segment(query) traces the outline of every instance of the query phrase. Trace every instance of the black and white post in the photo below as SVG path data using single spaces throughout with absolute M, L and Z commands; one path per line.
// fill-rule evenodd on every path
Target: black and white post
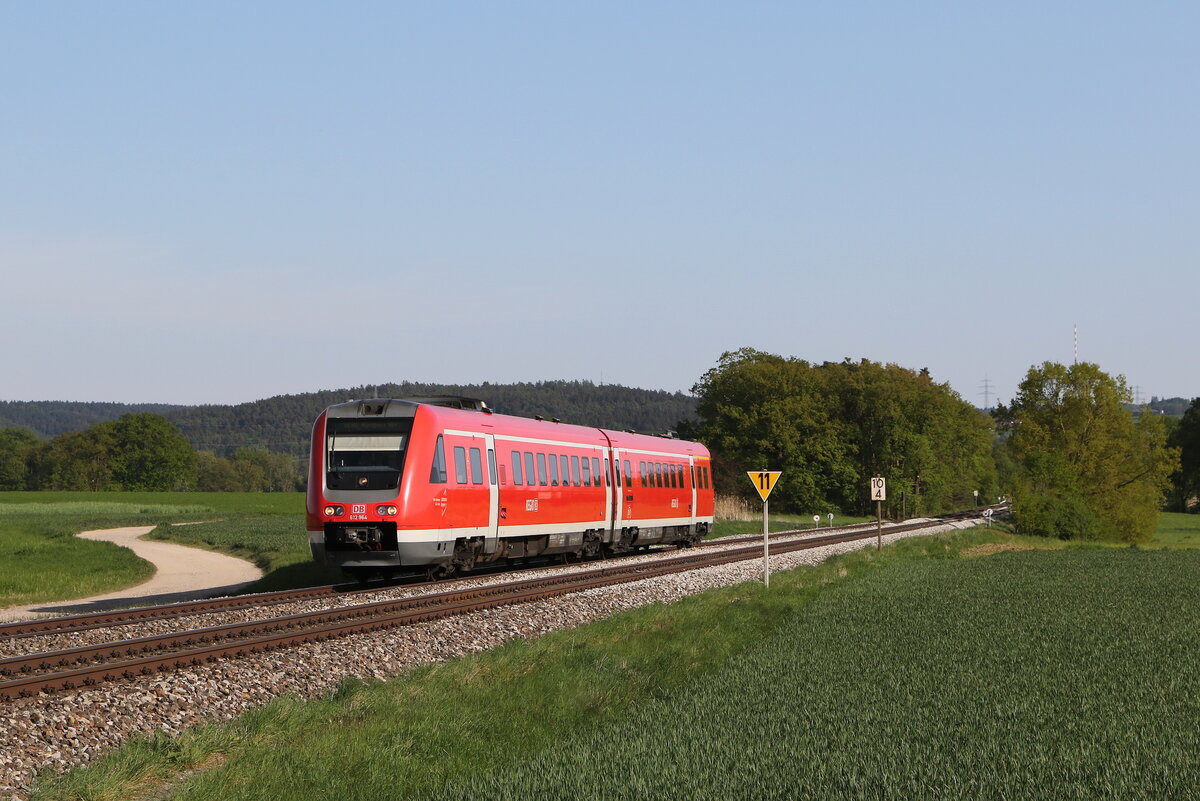
M 877 550 L 881 550 L 881 534 L 882 514 L 881 510 L 882 502 L 886 500 L 886 481 L 884 477 L 871 477 L 870 487 L 871 499 L 876 502 L 877 512 Z

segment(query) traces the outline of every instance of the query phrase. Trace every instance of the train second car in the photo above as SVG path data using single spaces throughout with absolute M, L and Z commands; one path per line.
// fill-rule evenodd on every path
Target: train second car
M 438 577 L 484 564 L 555 554 L 585 557 L 630 551 L 653 544 L 692 545 L 711 529 L 714 514 L 710 456 L 704 446 L 694 442 L 494 414 L 481 402 L 463 398 L 359 400 L 329 407 L 314 422 L 307 499 L 308 536 L 314 559 L 360 578 L 421 570 Z

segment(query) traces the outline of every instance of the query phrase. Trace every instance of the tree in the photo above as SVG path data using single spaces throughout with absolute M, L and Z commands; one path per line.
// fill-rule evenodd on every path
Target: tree
M 1157 415 L 1143 415 L 1137 423 L 1125 406 L 1133 400 L 1123 377 L 1111 378 L 1095 364 L 1081 363 L 1068 366 L 1048 362 L 1029 370 L 1009 411 L 1014 419 L 1010 448 L 1019 471 L 1014 480 L 1014 509 L 1019 527 L 1028 533 L 1071 539 L 1094 539 L 1139 542 L 1148 540 L 1153 533 L 1169 476 L 1178 461 L 1178 451 L 1166 446 L 1164 428 Z
M 723 354 L 716 367 L 708 371 L 692 391 L 698 396 L 698 412 L 702 421 L 697 428 L 697 434 L 721 460 L 724 468 L 715 475 L 725 484 L 716 486 L 720 492 L 744 494 L 751 486 L 743 483 L 745 470 L 784 469 L 787 480 L 779 485 L 772 497 L 782 509 L 813 510 L 838 505 L 855 475 L 852 453 L 827 400 L 827 393 L 820 383 L 821 377 L 805 362 L 744 348 L 736 352 Z
M 113 442 L 112 454 L 113 480 L 121 489 L 132 490 L 166 491 L 193 484 L 196 476 L 197 457 L 191 446 L 175 426 L 158 414 L 145 413 L 123 415 L 117 420 L 94 428 L 111 427 Z
M 23 428 L 0 428 L 0 490 L 18 490 L 29 489 L 31 484 L 30 461 L 33 455 L 42 443 L 33 432 Z
M 112 458 L 114 443 L 111 423 L 103 423 L 82 431 L 71 432 L 57 436 L 33 455 L 32 468 L 33 481 L 38 489 L 89 491 L 97 492 L 112 489 L 113 475 Z
M 234 452 L 232 459 L 235 463 L 246 464 L 246 469 L 253 467 L 255 471 L 249 471 L 254 477 L 254 487 L 244 487 L 248 490 L 274 492 L 288 492 L 296 490 L 301 480 L 301 469 L 299 460 L 285 454 L 272 453 L 262 447 L 246 447 Z
M 1175 508 L 1179 511 L 1188 511 L 1200 494 L 1200 398 L 1195 398 L 1171 433 L 1169 443 L 1181 451 L 1179 468 L 1172 477 L 1172 493 Z M 1200 512 L 1200 505 L 1195 506 Z

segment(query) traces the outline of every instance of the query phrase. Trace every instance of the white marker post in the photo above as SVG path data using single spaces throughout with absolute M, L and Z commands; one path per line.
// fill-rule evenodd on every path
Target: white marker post
M 814 524 L 814 528 L 819 529 L 821 519 L 820 515 L 813 515 Z
M 872 477 L 870 481 L 870 486 L 871 500 L 876 501 L 877 511 L 877 550 L 881 550 L 881 506 L 883 501 L 886 500 L 886 480 L 882 477 Z
M 764 586 L 769 588 L 769 553 L 768 530 L 768 497 L 781 475 L 781 471 L 767 471 L 751 471 L 747 473 L 763 501 L 763 564 Z
M 830 528 L 831 527 L 832 529 L 833 523 L 834 517 L 835 517 L 834 513 L 830 512 L 827 516 Z

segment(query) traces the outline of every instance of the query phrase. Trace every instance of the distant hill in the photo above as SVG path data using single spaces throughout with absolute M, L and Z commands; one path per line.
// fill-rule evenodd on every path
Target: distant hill
M 128 404 L 97 402 L 37 401 L 0 401 L 0 428 L 26 428 L 47 439 L 67 432 L 85 429 L 97 423 L 115 419 L 125 414 L 136 413 L 153 413 L 169 416 L 175 410 L 188 407 L 159 404 Z
M 659 433 L 674 428 L 680 421 L 694 419 L 696 403 L 693 397 L 679 393 L 596 384 L 586 381 L 548 381 L 533 383 L 467 385 L 440 385 L 405 382 L 281 396 L 235 405 L 174 406 L 170 405 L 58 402 L 0 402 L 0 428 L 24 426 L 45 439 L 131 413 L 159 413 L 176 425 L 196 449 L 227 455 L 244 446 L 263 446 L 274 452 L 305 456 L 313 419 L 327 406 L 356 398 L 458 395 L 483 399 L 498 413 L 529 417 L 539 415 L 581 425 Z

